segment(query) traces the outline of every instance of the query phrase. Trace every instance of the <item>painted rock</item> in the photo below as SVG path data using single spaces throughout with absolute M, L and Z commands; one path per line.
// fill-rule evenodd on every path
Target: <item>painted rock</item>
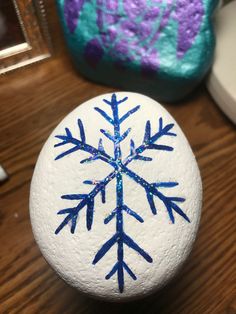
M 113 301 L 120 301 L 143 297 L 163 287 L 180 269 L 190 252 L 196 236 L 200 218 L 202 194 L 201 180 L 197 164 L 188 142 L 177 123 L 160 104 L 148 97 L 135 93 L 119 92 L 115 94 L 108 94 L 96 97 L 81 105 L 67 116 L 52 133 L 43 148 L 38 159 L 32 180 L 30 196 L 30 213 L 32 226 L 35 238 L 46 260 L 64 280 L 80 291 L 95 297 Z
M 0 183 L 6 181 L 8 179 L 8 175 L 4 168 L 0 165 Z
M 84 75 L 92 80 L 106 84 L 132 90 L 153 94 L 160 100 L 171 101 L 177 101 L 190 93 L 202 79 L 209 69 L 212 63 L 215 42 L 211 18 L 214 10 L 218 3 L 218 0 L 127 0 L 57 0 L 60 15 L 67 43 L 77 69 Z
M 236 45 L 235 38 L 236 22 L 235 18 L 236 6 L 236 1 L 233 1 L 218 11 L 215 17 L 216 25 L 217 44 L 216 49 L 216 53 L 214 63 L 207 83 L 208 89 L 214 99 L 219 106 L 230 119 L 236 124 L 236 58 L 235 60 L 236 52 Z

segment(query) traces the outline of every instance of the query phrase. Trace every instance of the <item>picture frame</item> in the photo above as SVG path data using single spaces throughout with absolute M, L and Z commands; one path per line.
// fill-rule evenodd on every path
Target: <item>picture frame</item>
M 0 74 L 2 74 L 27 65 L 50 57 L 52 52 L 52 47 L 47 24 L 46 19 L 46 14 L 43 0 L 5 0 L 0 3 L 0 28 L 2 31 L 0 34 Z

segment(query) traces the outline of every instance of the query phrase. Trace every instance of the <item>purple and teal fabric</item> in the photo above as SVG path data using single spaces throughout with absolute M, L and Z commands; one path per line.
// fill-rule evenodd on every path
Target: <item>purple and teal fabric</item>
M 102 83 L 131 90 L 154 94 L 159 100 L 176 101 L 189 94 L 203 78 L 211 66 L 214 51 L 215 41 L 212 23 L 212 15 L 218 3 L 218 0 L 57 0 L 60 16 L 68 46 L 76 66 L 81 73 L 92 80 Z

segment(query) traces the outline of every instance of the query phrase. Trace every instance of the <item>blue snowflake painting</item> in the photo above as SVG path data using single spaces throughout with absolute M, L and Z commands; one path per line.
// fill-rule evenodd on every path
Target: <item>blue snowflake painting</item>
M 190 221 L 179 205 L 185 201 L 184 197 L 172 196 L 165 196 L 164 189 L 174 189 L 179 183 L 170 181 L 162 182 L 158 181 L 149 183 L 142 177 L 128 167 L 134 161 L 147 162 L 151 162 L 152 158 L 145 156 L 144 153 L 149 150 L 162 151 L 168 153 L 173 152 L 174 148 L 171 146 L 159 144 L 159 139 L 167 137 L 176 137 L 177 135 L 173 130 L 174 124 L 165 124 L 160 116 L 157 130 L 153 131 L 151 125 L 150 120 L 146 122 L 142 144 L 136 145 L 131 138 L 129 142 L 129 155 L 122 157 L 121 142 L 128 141 L 128 137 L 131 133 L 131 128 L 123 130 L 121 124 L 140 109 L 139 105 L 128 111 L 124 115 L 120 116 L 118 107 L 126 104 L 128 97 L 119 100 L 114 93 L 110 99 L 103 99 L 104 110 L 99 107 L 93 109 L 106 120 L 111 127 L 112 132 L 105 129 L 100 130 L 101 136 L 97 147 L 90 145 L 87 140 L 85 131 L 82 120 L 78 119 L 78 126 L 80 137 L 78 138 L 73 135 L 69 128 L 65 128 L 65 134 L 55 136 L 60 140 L 54 147 L 64 146 L 65 150 L 58 155 L 54 160 L 59 160 L 68 155 L 81 151 L 83 151 L 89 154 L 88 158 L 81 160 L 81 162 L 86 168 L 86 163 L 100 160 L 114 168 L 103 180 L 85 180 L 84 184 L 91 185 L 91 191 L 87 194 L 68 194 L 60 196 L 62 199 L 70 201 L 78 201 L 77 206 L 61 209 L 57 214 L 63 216 L 62 221 L 54 233 L 59 234 L 64 227 L 69 226 L 71 233 L 75 233 L 79 214 L 82 210 L 86 211 L 86 222 L 87 230 L 91 230 L 93 226 L 96 196 L 100 195 L 102 203 L 106 203 L 106 188 L 111 181 L 115 179 L 116 185 L 116 191 L 113 192 L 116 197 L 116 206 L 104 220 L 104 225 L 109 224 L 112 220 L 116 219 L 116 228 L 113 236 L 104 243 L 97 251 L 91 263 L 95 265 L 100 261 L 113 246 L 117 246 L 117 259 L 108 274 L 104 275 L 106 280 L 109 280 L 112 276 L 117 275 L 118 287 L 120 293 L 124 292 L 125 282 L 125 271 L 133 280 L 137 280 L 137 276 L 132 270 L 132 265 L 128 265 L 125 260 L 124 251 L 124 245 L 142 256 L 147 263 L 153 263 L 151 255 L 142 248 L 134 239 L 129 236 L 128 232 L 125 228 L 124 220 L 126 215 L 130 215 L 140 223 L 145 223 L 141 213 L 137 213 L 135 208 L 129 208 L 124 199 L 124 190 L 123 177 L 126 176 L 144 189 L 151 213 L 156 216 L 157 210 L 155 203 L 155 198 L 158 198 L 162 203 L 173 225 L 177 214 L 189 223 Z M 111 157 L 105 150 L 103 143 L 105 139 L 112 142 L 114 149 L 114 153 Z M 106 112 L 110 109 L 110 113 Z

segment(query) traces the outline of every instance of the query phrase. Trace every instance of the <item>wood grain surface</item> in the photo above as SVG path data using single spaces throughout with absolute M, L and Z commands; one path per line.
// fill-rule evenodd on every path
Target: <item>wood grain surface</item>
M 42 146 L 50 133 L 62 118 L 79 104 L 90 98 L 114 89 L 89 82 L 76 73 L 67 54 L 52 0 L 47 2 L 50 27 L 54 43 L 54 57 L 47 61 L 11 73 L 0 78 L 0 161 L 9 173 L 10 179 L 0 187 L 0 313 L 45 313 L 114 314 L 118 313 L 125 314 L 184 313 L 188 314 L 221 313 L 236 314 L 236 128 L 219 110 L 203 86 L 198 89 L 189 99 L 178 104 L 164 104 L 183 129 L 196 155 L 202 175 L 204 190 L 204 200 L 201 223 L 197 240 L 191 255 L 183 270 L 175 280 L 161 292 L 140 301 L 124 304 L 111 304 L 90 299 L 66 285 L 53 271 L 43 258 L 33 238 L 29 217 L 29 192 L 30 182 L 36 160 Z

